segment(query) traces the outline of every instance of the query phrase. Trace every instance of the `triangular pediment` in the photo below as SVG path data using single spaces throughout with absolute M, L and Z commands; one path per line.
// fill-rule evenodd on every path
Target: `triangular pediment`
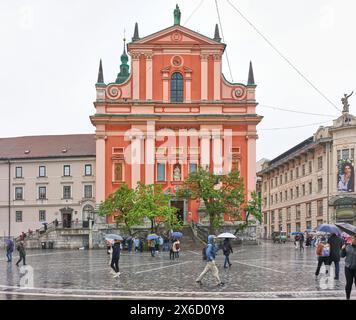
M 141 44 L 144 45 L 159 45 L 168 44 L 205 45 L 225 45 L 210 38 L 200 34 L 194 31 L 179 25 L 176 25 L 160 31 L 145 37 L 129 44 L 130 45 L 134 44 L 135 45 Z

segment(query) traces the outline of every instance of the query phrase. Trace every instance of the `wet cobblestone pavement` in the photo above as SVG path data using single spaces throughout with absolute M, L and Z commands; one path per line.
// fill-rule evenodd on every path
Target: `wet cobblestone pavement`
M 205 266 L 201 256 L 201 250 L 191 251 L 182 251 L 178 260 L 170 261 L 168 252 L 162 252 L 153 257 L 148 253 L 132 253 L 122 252 L 120 263 L 121 276 L 117 279 L 110 273 L 109 258 L 105 250 L 27 250 L 27 262 L 29 268 L 33 267 L 33 283 L 24 284 L 20 273 L 26 271 L 15 266 L 17 254 L 12 263 L 7 263 L 5 258 L 0 258 L 0 299 L 339 299 L 345 299 L 344 258 L 340 265 L 340 280 L 334 280 L 334 269 L 332 265 L 330 275 L 326 276 L 323 266 L 319 278 L 315 279 L 316 260 L 314 249 L 308 247 L 304 251 L 295 250 L 292 244 L 273 244 L 269 242 L 263 242 L 259 245 L 251 245 L 234 247 L 234 252 L 230 257 L 232 268 L 223 269 L 224 256 L 220 250 L 216 260 L 221 280 L 226 283 L 224 287 L 218 287 L 210 273 L 202 280 L 203 285 L 196 284 L 195 280 Z M 352 299 L 356 299 L 356 292 L 353 292 Z M 4 251 L 2 251 L 2 257 L 6 257 Z

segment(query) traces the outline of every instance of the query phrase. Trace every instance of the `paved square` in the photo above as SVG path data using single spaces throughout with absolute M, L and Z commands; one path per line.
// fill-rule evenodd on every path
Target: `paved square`
M 121 277 L 116 280 L 110 272 L 109 259 L 105 249 L 99 250 L 27 250 L 27 265 L 33 268 L 33 282 L 26 283 L 20 273 L 27 271 L 16 267 L 17 254 L 12 263 L 7 263 L 5 258 L 0 259 L 0 299 L 136 299 L 274 299 L 345 299 L 344 258 L 340 265 L 340 281 L 333 280 L 335 268 L 331 267 L 331 275 L 325 277 L 325 270 L 322 266 L 321 274 L 316 281 L 314 274 L 317 263 L 314 248 L 305 248 L 304 252 L 295 249 L 291 243 L 283 244 L 273 244 L 269 242 L 263 242 L 259 245 L 234 246 L 234 252 L 230 257 L 232 267 L 224 270 L 222 250 L 218 253 L 216 261 L 221 279 L 225 283 L 225 287 L 217 287 L 212 275 L 206 275 L 201 286 L 194 282 L 205 266 L 201 256 L 201 250 L 185 251 L 183 243 L 180 258 L 173 261 L 169 260 L 169 252 L 162 252 L 151 258 L 149 252 L 128 254 L 126 250 L 121 253 L 120 264 Z M 6 254 L 2 250 L 2 257 Z

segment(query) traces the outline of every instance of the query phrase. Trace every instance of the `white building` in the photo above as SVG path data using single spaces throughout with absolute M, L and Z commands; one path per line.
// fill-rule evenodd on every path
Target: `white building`
M 43 222 L 51 223 L 57 219 L 62 226 L 70 228 L 74 224 L 86 223 L 89 213 L 93 212 L 95 204 L 95 134 L 80 134 L 76 135 L 32 136 L 0 139 L 0 237 L 11 235 L 10 236 L 18 237 L 22 231 L 26 233 L 30 229 L 34 231 L 43 227 Z
M 350 114 L 344 109 L 343 115 L 334 121 L 332 126 L 319 128 L 315 134 L 272 160 L 264 162 L 262 169 L 257 175 L 262 178 L 262 189 L 261 193 L 262 203 L 262 211 L 264 216 L 263 225 L 263 235 L 270 238 L 272 231 L 285 231 L 290 232 L 316 228 L 320 223 L 347 222 L 356 224 L 356 198 L 354 182 L 355 178 L 354 168 L 356 141 L 356 118 Z

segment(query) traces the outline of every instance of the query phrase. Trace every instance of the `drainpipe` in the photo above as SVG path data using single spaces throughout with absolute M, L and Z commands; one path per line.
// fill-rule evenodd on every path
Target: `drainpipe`
M 11 163 L 9 158 L 8 161 L 8 237 L 12 236 L 11 235 L 11 180 L 10 182 L 11 174 Z
M 327 221 L 328 225 L 330 223 L 329 212 L 329 189 L 330 191 L 329 184 L 330 166 L 330 154 L 331 148 L 330 150 L 330 145 L 327 141 Z

